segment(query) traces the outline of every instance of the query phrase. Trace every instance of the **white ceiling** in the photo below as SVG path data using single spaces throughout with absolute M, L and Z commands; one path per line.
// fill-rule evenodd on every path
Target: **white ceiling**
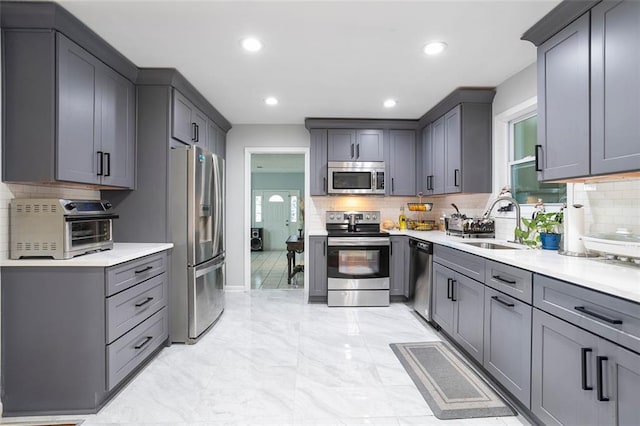
M 535 61 L 535 47 L 519 37 L 557 4 L 560 0 L 446 1 L 313 1 L 216 1 L 140 0 L 136 1 L 60 0 L 61 4 L 137 65 L 141 67 L 176 67 L 232 124 L 301 124 L 305 117 L 384 118 L 418 118 L 454 89 L 461 86 L 495 86 Z M 423 45 L 429 40 L 444 40 L 449 48 L 439 57 L 427 57 L 422 52 Z M 263 40 L 264 49 L 251 55 L 240 48 L 240 40 L 249 34 Z M 268 96 L 277 96 L 281 103 L 275 107 L 266 106 L 262 100 Z M 384 109 L 381 102 L 390 97 L 397 99 L 398 105 L 392 109 Z

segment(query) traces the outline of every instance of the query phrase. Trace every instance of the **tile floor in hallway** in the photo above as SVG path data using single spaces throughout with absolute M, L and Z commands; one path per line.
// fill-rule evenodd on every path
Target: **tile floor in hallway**
M 290 285 L 287 282 L 287 259 L 285 250 L 275 250 L 271 251 L 257 251 L 251 252 L 251 289 L 279 289 L 304 288 L 304 273 L 302 272 L 295 274 Z M 296 265 L 303 264 L 303 254 L 296 254 Z
M 399 303 L 383 308 L 330 308 L 321 304 L 305 304 L 302 290 L 227 292 L 226 310 L 216 325 L 196 345 L 174 345 L 165 349 L 96 415 L 56 417 L 45 420 L 85 419 L 84 426 L 113 425 L 345 425 L 408 425 L 483 426 L 487 425 L 518 426 L 526 423 L 522 417 L 507 417 L 441 421 L 435 418 L 411 380 L 389 347 L 389 343 L 439 340 L 438 334 L 415 317 L 409 307 Z M 3 418 L 0 423 L 19 420 Z

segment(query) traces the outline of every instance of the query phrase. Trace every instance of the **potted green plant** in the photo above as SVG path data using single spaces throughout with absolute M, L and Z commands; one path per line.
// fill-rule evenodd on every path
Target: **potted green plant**
M 563 211 L 557 212 L 539 212 L 535 214 L 531 220 L 525 219 L 521 219 L 526 229 L 516 229 L 516 236 L 522 237 L 522 242 L 527 245 L 533 247 L 537 247 L 541 245 L 542 249 L 555 250 L 559 248 L 563 218 Z

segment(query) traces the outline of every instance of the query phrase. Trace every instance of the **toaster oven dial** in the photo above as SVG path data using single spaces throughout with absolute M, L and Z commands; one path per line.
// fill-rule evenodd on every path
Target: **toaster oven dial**
M 64 205 L 64 208 L 67 210 L 72 210 L 76 208 L 76 204 L 74 203 L 68 203 Z

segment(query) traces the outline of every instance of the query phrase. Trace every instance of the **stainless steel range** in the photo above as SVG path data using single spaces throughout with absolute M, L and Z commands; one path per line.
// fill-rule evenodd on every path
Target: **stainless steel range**
M 327 270 L 328 276 L 328 306 L 389 306 L 389 266 L 390 242 L 388 233 L 380 232 L 380 213 L 376 211 L 328 211 L 326 215 L 326 227 L 328 234 Z

